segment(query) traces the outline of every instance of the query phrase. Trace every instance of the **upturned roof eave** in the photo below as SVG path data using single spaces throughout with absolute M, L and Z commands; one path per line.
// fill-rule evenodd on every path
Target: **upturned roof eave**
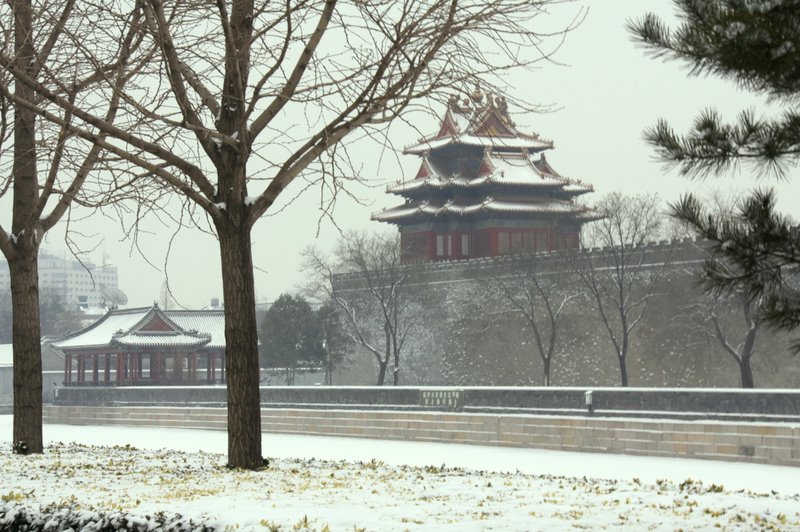
M 545 208 L 537 210 L 525 209 L 523 204 L 518 210 L 511 207 L 500 208 L 485 204 L 475 204 L 461 207 L 461 212 L 441 207 L 437 208 L 437 212 L 424 211 L 422 206 L 415 208 L 410 207 L 406 208 L 409 212 L 393 212 L 394 209 L 401 210 L 403 205 L 374 214 L 370 217 L 374 221 L 389 223 L 409 223 L 413 221 L 438 220 L 449 217 L 464 219 L 471 218 L 506 217 L 512 217 L 528 219 L 547 218 L 565 218 L 584 223 L 598 220 L 603 217 L 590 209 L 576 207 L 559 211 L 549 210 Z
M 453 179 L 441 181 L 436 181 L 429 179 L 417 179 L 398 183 L 392 186 L 387 187 L 386 192 L 406 197 L 411 197 L 433 191 L 461 190 L 502 189 L 516 189 L 521 190 L 534 189 L 538 192 L 548 190 L 561 192 L 568 197 L 572 197 L 592 192 L 594 188 L 565 182 L 562 177 L 558 182 L 544 182 L 504 180 L 503 178 L 474 178 L 466 181 Z

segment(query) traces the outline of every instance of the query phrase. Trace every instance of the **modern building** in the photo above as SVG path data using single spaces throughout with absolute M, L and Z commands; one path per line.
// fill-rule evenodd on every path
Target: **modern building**
M 127 299 L 118 287 L 118 272 L 116 266 L 108 264 L 98 265 L 88 261 L 80 262 L 71 255 L 54 255 L 42 251 L 39 256 L 39 285 L 41 294 L 51 294 L 62 297 L 68 308 L 85 310 L 95 308 L 109 307 L 127 304 Z M 9 290 L 10 280 L 7 261 L 0 259 L 0 290 Z
M 225 335 L 223 310 L 163 310 L 155 305 L 149 307 L 126 309 L 113 309 L 89 327 L 53 342 L 53 346 L 64 353 L 64 385 L 156 385 L 211 384 L 225 382 Z
M 477 90 L 466 99 L 452 98 L 437 134 L 420 140 L 418 144 L 405 148 L 404 153 L 421 157 L 420 167 L 414 179 L 397 182 L 386 190 L 405 198 L 404 204 L 374 214 L 371 219 L 398 225 L 405 263 L 465 259 L 528 252 L 578 248 L 581 224 L 600 218 L 597 213 L 577 202 L 578 196 L 594 191 L 591 185 L 561 176 L 547 161 L 544 152 L 553 148 L 553 142 L 519 131 L 509 116 L 507 103 L 502 96 L 486 95 Z

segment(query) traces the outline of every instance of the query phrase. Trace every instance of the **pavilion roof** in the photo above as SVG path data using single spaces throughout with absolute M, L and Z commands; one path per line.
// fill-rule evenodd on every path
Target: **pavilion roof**
M 437 169 L 436 164 L 427 156 L 423 157 L 422 167 L 416 179 L 397 183 L 387 188 L 388 192 L 404 195 L 419 191 L 454 188 L 461 189 L 479 189 L 489 185 L 521 187 L 536 189 L 559 189 L 569 195 L 577 195 L 593 191 L 593 186 L 564 177 L 554 171 L 547 162 L 543 155 L 536 161 L 527 152 L 511 153 L 486 152 L 481 165 L 482 170 L 477 176 L 447 175 Z
M 207 334 L 201 334 L 193 331 L 186 333 L 182 332 L 144 331 L 129 332 L 112 338 L 111 343 L 118 346 L 127 347 L 168 348 L 176 348 L 181 347 L 198 348 L 204 346 L 210 342 L 211 336 Z
M 470 201 L 466 200 L 447 200 L 442 202 L 434 200 L 429 200 L 418 202 L 412 202 L 373 214 L 372 219 L 387 222 L 396 222 L 404 219 L 417 218 L 425 218 L 445 216 L 462 216 L 482 214 L 513 214 L 526 216 L 536 215 L 564 216 L 581 221 L 589 221 L 598 219 L 598 215 L 589 208 L 566 201 L 548 198 L 539 198 L 533 201 L 524 199 L 512 198 L 496 198 L 488 196 L 481 200 Z
M 224 310 L 219 309 L 217 310 L 206 310 L 202 311 L 186 310 L 171 310 L 166 312 L 170 319 L 184 330 L 194 330 L 211 335 L 210 342 L 204 347 L 225 349 L 225 331 Z
M 52 343 L 54 347 L 66 351 L 92 350 L 105 348 L 116 349 L 123 347 L 149 347 L 224 348 L 224 311 L 218 310 L 190 311 L 165 311 L 155 306 L 127 309 L 113 309 L 93 324 L 79 331 L 72 333 Z
M 438 133 L 421 139 L 418 143 L 405 148 L 404 154 L 420 154 L 452 145 L 466 145 L 498 150 L 517 151 L 525 149 L 535 152 L 553 148 L 553 141 L 541 138 L 536 134 L 529 134 L 519 131 L 509 115 L 506 101 L 504 97 L 491 94 L 485 95 L 477 89 L 469 97 L 461 100 L 455 97 L 450 101 Z

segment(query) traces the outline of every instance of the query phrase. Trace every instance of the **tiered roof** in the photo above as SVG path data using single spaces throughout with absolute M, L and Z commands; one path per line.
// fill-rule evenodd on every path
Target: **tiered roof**
M 134 348 L 167 349 L 187 348 L 192 349 L 221 349 L 225 347 L 224 326 L 224 312 L 220 310 L 188 311 L 164 311 L 155 305 L 151 307 L 128 309 L 113 309 L 95 323 L 84 329 L 68 335 L 59 341 L 53 342 L 53 346 L 66 352 L 107 349 L 127 349 Z
M 465 100 L 451 99 L 438 134 L 420 140 L 417 144 L 406 148 L 403 153 L 421 155 L 422 163 L 414 180 L 400 181 L 388 187 L 386 191 L 406 197 L 406 203 L 373 215 L 373 219 L 393 223 L 413 222 L 419 219 L 449 215 L 474 216 L 491 213 L 569 217 L 582 222 L 598 218 L 590 209 L 576 204 L 573 198 L 594 190 L 591 185 L 562 176 L 552 168 L 542 152 L 553 147 L 552 141 L 519 131 L 509 116 L 506 101 L 502 96 L 484 95 L 478 91 Z

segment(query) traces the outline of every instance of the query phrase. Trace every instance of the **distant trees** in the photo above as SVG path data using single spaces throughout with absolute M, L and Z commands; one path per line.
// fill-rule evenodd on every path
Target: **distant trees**
M 324 256 L 318 250 L 310 249 L 307 253 L 308 266 L 317 276 L 316 290 L 322 292 L 339 309 L 341 318 L 347 324 L 344 330 L 351 340 L 365 349 L 373 356 L 377 365 L 377 385 L 383 385 L 390 370 L 393 385 L 400 384 L 402 356 L 407 339 L 418 324 L 414 316 L 409 312 L 412 302 L 407 285 L 413 268 L 401 266 L 400 238 L 397 233 L 383 233 L 349 232 L 342 237 L 331 258 Z M 351 273 L 352 279 L 335 278 L 335 274 Z
M 345 360 L 353 345 L 352 338 L 346 334 L 342 320 L 342 313 L 337 304 L 330 299 L 326 299 L 319 307 L 316 312 L 322 333 L 325 356 L 325 385 L 333 385 L 333 373 L 336 368 L 340 368 L 345 364 Z
M 490 85 L 494 73 L 534 63 L 557 48 L 566 29 L 549 32 L 555 38 L 551 47 L 531 23 L 553 0 L 405 0 L 398 2 L 354 2 L 291 0 L 282 3 L 233 0 L 205 3 L 181 1 L 167 3 L 151 0 L 135 3 L 136 27 L 143 42 L 156 48 L 146 56 L 148 66 L 130 74 L 134 87 L 115 106 L 138 125 L 134 128 L 116 126 L 97 112 L 98 102 L 74 101 L 50 85 L 48 70 L 36 77 L 28 65 L 38 64 L 33 53 L 3 55 L 2 62 L 26 87 L 25 92 L 2 92 L 13 104 L 59 125 L 74 137 L 93 143 L 130 164 L 132 176 L 145 176 L 156 191 L 178 195 L 186 208 L 187 218 L 199 225 L 211 225 L 219 241 L 226 317 L 226 358 L 228 382 L 229 461 L 232 466 L 252 469 L 262 467 L 257 337 L 251 235 L 254 225 L 296 179 L 321 186 L 335 196 L 345 180 L 357 175 L 346 142 L 356 137 L 382 136 L 386 125 L 412 107 L 433 98 L 442 101 L 477 75 Z M 60 112 L 47 112 L 44 103 L 56 106 Z
M 782 176 L 800 161 L 800 115 L 796 105 L 800 91 L 800 0 L 786 0 L 778 2 L 748 2 L 740 0 L 674 0 L 681 19 L 681 25 L 673 31 L 652 13 L 629 23 L 629 31 L 656 56 L 679 59 L 688 63 L 696 74 L 713 74 L 731 80 L 743 88 L 766 95 L 784 107 L 783 113 L 774 118 L 758 118 L 753 111 L 742 112 L 735 123 L 725 123 L 717 111 L 707 110 L 698 115 L 691 130 L 684 137 L 676 134 L 665 119 L 645 132 L 645 137 L 664 161 L 679 168 L 682 174 L 701 178 L 709 174 L 721 174 L 746 162 L 758 173 Z M 710 241 L 711 256 L 705 268 L 706 287 L 709 291 L 743 295 L 761 307 L 760 320 L 776 329 L 795 330 L 800 324 L 800 234 L 795 221 L 776 212 L 774 194 L 769 191 L 756 191 L 741 203 L 738 212 L 731 216 L 713 214 L 694 195 L 687 195 L 673 207 L 673 215 L 687 222 L 700 236 Z M 800 352 L 800 339 L 792 347 Z
M 297 368 L 320 367 L 326 363 L 326 354 L 324 344 L 325 337 L 320 316 L 302 296 L 293 296 L 289 294 L 282 294 L 273 303 L 264 315 L 260 329 L 261 341 L 261 366 L 265 368 L 280 368 L 285 370 L 287 385 L 293 385 Z
M 621 386 L 628 386 L 627 364 L 632 334 L 641 323 L 650 301 L 656 294 L 656 287 L 666 271 L 670 261 L 670 255 L 660 258 L 654 263 L 648 256 L 648 243 L 658 238 L 663 220 L 659 199 L 656 195 L 644 195 L 628 196 L 615 192 L 603 198 L 595 207 L 604 218 L 592 223 L 584 236 L 585 241 L 603 248 L 598 250 L 581 254 L 574 262 L 575 270 L 587 292 L 590 300 L 597 311 L 616 355 L 619 367 Z
M 82 313 L 75 308 L 70 308 L 61 294 L 52 290 L 43 290 L 40 294 L 40 327 L 42 336 L 59 336 L 69 332 L 79 330 L 82 326 Z M 0 290 L 0 343 L 12 343 L 11 325 L 12 321 L 12 309 L 11 296 L 9 292 Z

